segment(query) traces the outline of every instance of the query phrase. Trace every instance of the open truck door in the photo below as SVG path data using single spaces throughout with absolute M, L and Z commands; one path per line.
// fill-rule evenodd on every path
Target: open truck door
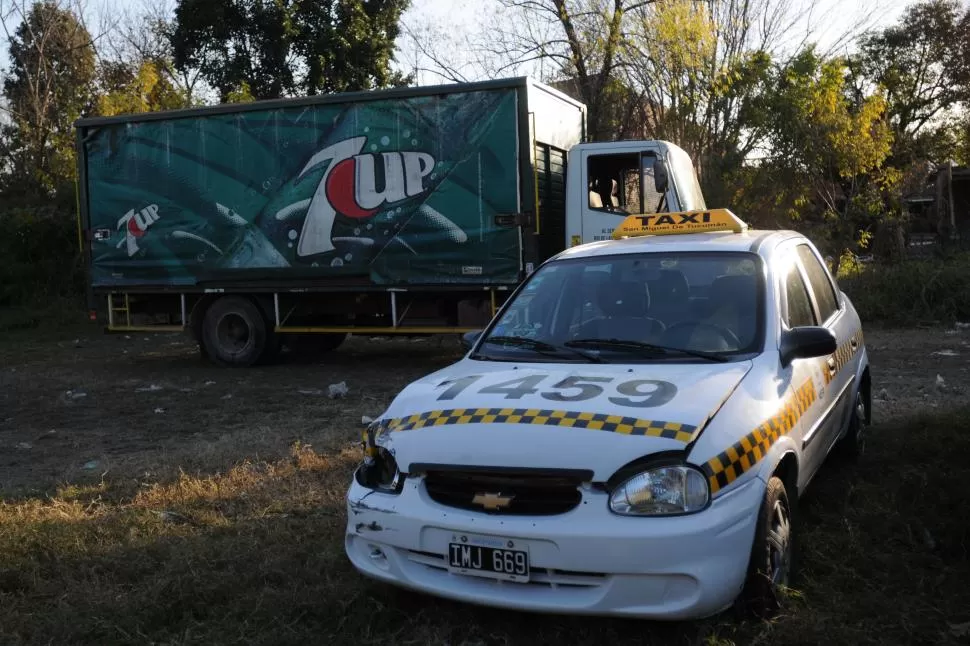
M 663 142 L 612 142 L 600 144 L 582 144 L 575 151 L 571 190 L 572 201 L 571 245 L 610 239 L 615 228 L 630 214 L 664 212 L 681 210 L 682 204 L 676 185 L 672 182 L 666 147 Z

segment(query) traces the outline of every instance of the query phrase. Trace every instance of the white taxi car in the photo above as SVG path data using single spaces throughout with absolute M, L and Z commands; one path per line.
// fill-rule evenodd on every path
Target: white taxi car
M 752 231 L 727 210 L 628 217 L 609 240 L 571 248 L 543 264 L 516 292 L 481 334 L 468 337 L 469 353 L 457 363 L 408 385 L 364 434 L 367 457 L 354 476 L 347 495 L 346 553 L 357 570 L 378 580 L 466 602 L 534 611 L 676 619 L 707 617 L 742 601 L 760 606 L 788 581 L 792 552 L 792 514 L 795 501 L 834 448 L 857 454 L 870 413 L 870 370 L 859 317 L 849 299 L 839 289 L 810 240 L 793 231 Z

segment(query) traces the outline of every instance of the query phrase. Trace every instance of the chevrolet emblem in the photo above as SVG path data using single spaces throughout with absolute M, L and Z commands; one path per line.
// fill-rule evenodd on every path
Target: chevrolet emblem
M 485 510 L 494 511 L 508 507 L 515 496 L 514 495 L 504 496 L 499 493 L 495 494 L 491 493 L 477 493 L 472 500 L 472 504 L 481 505 Z

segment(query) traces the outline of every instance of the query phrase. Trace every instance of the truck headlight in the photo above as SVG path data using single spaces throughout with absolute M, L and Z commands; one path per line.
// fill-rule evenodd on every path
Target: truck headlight
M 707 479 L 701 471 L 689 466 L 665 466 L 647 470 L 630 478 L 617 487 L 610 495 L 609 503 L 611 511 L 618 514 L 640 516 L 657 516 L 687 514 L 699 511 L 706 507 L 711 496 Z

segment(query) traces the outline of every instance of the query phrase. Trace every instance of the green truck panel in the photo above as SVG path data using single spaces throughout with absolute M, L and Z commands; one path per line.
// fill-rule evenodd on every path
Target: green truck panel
M 130 289 L 140 286 L 185 286 L 267 281 L 351 279 L 379 285 L 514 284 L 521 278 L 520 231 L 495 224 L 495 216 L 525 209 L 521 151 L 520 103 L 524 94 L 512 87 L 334 102 L 282 102 L 263 108 L 204 110 L 174 116 L 99 120 L 79 123 L 83 209 L 90 242 L 90 277 L 93 288 Z M 561 209 L 561 181 L 545 182 L 542 198 Z M 543 170 L 558 175 L 564 154 L 546 148 Z

